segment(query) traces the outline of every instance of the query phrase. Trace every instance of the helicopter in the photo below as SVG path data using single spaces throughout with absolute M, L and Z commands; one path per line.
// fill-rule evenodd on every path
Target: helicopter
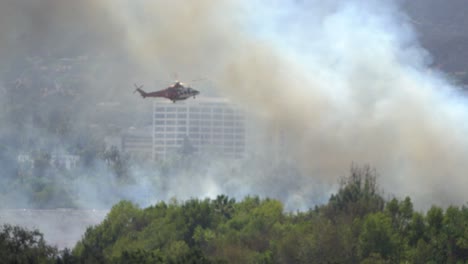
M 185 100 L 191 97 L 195 98 L 200 92 L 188 86 L 186 86 L 182 83 L 176 80 L 174 83 L 165 89 L 157 91 L 151 92 L 146 92 L 142 89 L 143 85 L 138 86 L 134 83 L 135 89 L 134 93 L 138 91 L 143 98 L 150 97 L 159 97 L 166 98 L 170 100 L 174 103 L 181 100 Z

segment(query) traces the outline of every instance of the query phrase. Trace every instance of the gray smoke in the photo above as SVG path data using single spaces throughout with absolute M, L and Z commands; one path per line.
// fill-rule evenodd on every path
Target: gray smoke
M 464 187 L 468 182 L 464 176 L 468 143 L 464 121 L 468 116 L 465 100 L 441 73 L 428 68 L 430 58 L 417 42 L 408 19 L 399 9 L 396 2 L 358 1 L 332 1 L 325 4 L 318 1 L 259 1 L 155 1 L 113 2 L 113 18 L 124 24 L 128 49 L 150 69 L 155 62 L 182 70 L 188 74 L 201 70 L 205 72 L 222 92 L 245 105 L 254 113 L 268 119 L 276 129 L 286 134 L 289 147 L 283 154 L 287 156 L 292 155 L 307 176 L 329 183 L 336 180 L 352 162 L 373 164 L 381 174 L 380 181 L 388 192 L 400 195 L 410 194 L 419 205 L 442 204 L 466 201 Z M 128 12 L 128 10 L 146 10 L 143 12 Z
M 152 86 L 155 79 L 166 80 L 176 71 L 181 79 L 191 79 L 202 76 L 212 80 L 217 93 L 228 97 L 248 109 L 248 114 L 266 123 L 270 135 L 282 135 L 285 145 L 272 154 L 268 146 L 255 146 L 256 153 L 264 153 L 262 157 L 233 164 L 215 160 L 203 164 L 206 168 L 174 170 L 169 178 L 157 168 L 135 167 L 130 170 L 136 181 L 126 188 L 100 163 L 93 172 L 86 168 L 69 180 L 71 192 L 80 194 L 78 205 L 104 207 L 121 198 L 133 199 L 143 205 L 161 199 L 213 196 L 223 192 L 238 198 L 251 193 L 280 198 L 291 208 L 304 209 L 324 200 L 339 177 L 345 175 L 352 163 L 369 163 L 380 172 L 380 182 L 388 193 L 411 196 L 419 206 L 465 202 L 467 198 L 464 191 L 467 181 L 464 177 L 468 141 L 465 137 L 467 128 L 463 122 L 468 116 L 465 100 L 441 73 L 429 69 L 430 56 L 419 46 L 406 16 L 399 8 L 398 2 L 356 1 L 293 1 L 181 0 L 135 1 L 109 0 L 66 2 L 54 0 L 28 1 L 7 0 L 0 3 L 0 72 L 2 76 L 2 92 L 9 97 L 2 97 L 2 137 L 9 138 L 20 130 L 22 140 L 4 142 L 3 163 L 8 165 L 20 149 L 28 149 L 27 139 L 32 139 L 37 148 L 66 149 L 70 142 L 78 142 L 76 134 L 85 136 L 118 133 L 112 128 L 143 124 L 149 121 L 150 102 L 133 95 L 131 87 L 134 81 Z M 40 61 L 81 57 L 72 67 L 72 72 L 79 72 L 79 82 L 62 84 L 52 69 L 28 70 L 39 76 L 31 79 L 29 72 L 24 73 L 39 57 Z M 63 112 L 68 113 L 70 136 L 36 128 L 40 120 L 58 120 Z M 269 159 L 287 157 L 289 164 L 274 169 Z M 76 97 L 61 93 L 61 84 L 76 90 Z M 102 102 L 120 102 L 116 108 L 103 109 Z M 14 169 L 3 166 L 4 174 L 11 174 Z M 36 83 L 45 75 L 44 85 Z M 101 175 L 101 179 L 93 180 L 94 175 Z

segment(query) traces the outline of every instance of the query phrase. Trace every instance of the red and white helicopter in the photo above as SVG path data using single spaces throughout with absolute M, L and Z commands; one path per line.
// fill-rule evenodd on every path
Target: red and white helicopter
M 186 86 L 182 83 L 176 80 L 172 85 L 162 90 L 151 92 L 146 92 L 141 89 L 144 85 L 138 86 L 134 83 L 135 89 L 134 93 L 138 91 L 143 98 L 150 97 L 160 97 L 169 99 L 175 103 L 176 101 L 185 100 L 191 97 L 195 98 L 200 92 L 188 86 Z

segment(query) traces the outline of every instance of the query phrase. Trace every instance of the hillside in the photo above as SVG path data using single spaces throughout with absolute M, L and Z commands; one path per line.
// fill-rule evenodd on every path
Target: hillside
M 466 1 L 460 0 L 443 1 L 439 0 L 419 0 L 413 1 L 405 0 L 403 6 L 411 18 L 423 47 L 430 52 L 434 59 L 433 66 L 437 67 L 449 73 L 459 73 L 467 71 L 468 67 L 468 18 L 465 13 L 468 6 Z M 464 77 L 464 83 L 468 84 L 468 78 Z

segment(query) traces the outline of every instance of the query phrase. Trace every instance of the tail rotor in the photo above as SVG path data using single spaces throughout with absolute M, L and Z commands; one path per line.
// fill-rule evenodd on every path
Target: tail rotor
M 144 85 L 137 86 L 139 85 L 134 84 L 135 89 L 136 88 L 133 93 L 134 93 L 138 91 L 143 98 L 145 98 L 147 94 L 141 89 L 143 86 Z
M 134 85 L 135 89 L 133 93 L 137 92 L 137 91 L 143 87 L 144 85 L 137 86 L 139 85 L 135 84 Z

